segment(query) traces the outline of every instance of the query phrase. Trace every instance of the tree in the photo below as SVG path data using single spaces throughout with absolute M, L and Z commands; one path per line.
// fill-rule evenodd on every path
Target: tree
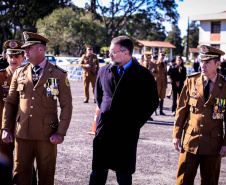
M 151 20 L 157 22 L 169 21 L 173 23 L 176 23 L 178 18 L 178 14 L 176 9 L 177 5 L 174 0 L 118 0 L 112 0 L 109 5 L 110 6 L 105 6 L 101 4 L 101 0 L 91 0 L 90 3 L 92 5 L 86 4 L 86 8 L 90 11 L 94 13 L 94 19 L 101 19 L 101 21 L 105 24 L 107 45 L 109 45 L 110 41 L 113 37 L 118 36 L 123 28 L 127 23 L 129 20 L 130 22 L 131 15 L 135 14 L 140 10 L 146 10 L 151 16 Z
M 68 8 L 58 9 L 53 11 L 53 13 L 43 19 L 40 19 L 37 23 L 38 34 L 39 33 L 49 38 L 51 42 L 48 45 L 48 52 L 54 52 L 54 54 L 59 54 L 60 52 L 66 55 L 81 56 L 85 48 L 85 44 L 90 44 L 96 46 L 94 49 L 99 52 L 101 45 L 102 47 L 104 42 L 105 37 L 102 35 L 106 32 L 103 26 L 99 21 L 93 21 L 91 13 L 88 13 L 81 9 L 77 8 L 72 9 L 71 7 L 66 7 Z
M 4 0 L 0 1 L 0 16 L 1 28 L 0 32 L 1 40 L 1 48 L 4 41 L 17 38 L 22 41 L 22 37 L 21 33 L 25 30 L 28 31 L 37 32 L 36 25 L 36 23 L 39 18 L 43 18 L 47 15 L 51 13 L 54 9 L 61 7 L 70 6 L 71 4 L 71 0 L 34 0 L 30 1 L 26 0 Z M 19 30 L 19 35 L 18 33 Z
M 196 21 L 192 21 L 190 25 L 189 26 L 189 47 L 192 48 L 196 48 L 198 46 L 199 42 L 199 24 L 196 23 Z M 183 46 L 186 47 L 187 43 L 187 36 L 184 36 L 183 39 Z
M 175 57 L 177 55 L 182 55 L 183 53 L 182 38 L 180 37 L 181 33 L 181 32 L 177 25 L 173 25 L 172 29 L 173 30 L 169 32 L 167 37 L 166 38 L 165 42 L 166 41 L 167 41 L 174 45 L 175 46 L 177 47 L 174 49 L 173 50 L 173 56 Z M 169 53 L 169 49 L 166 49 L 166 52 Z

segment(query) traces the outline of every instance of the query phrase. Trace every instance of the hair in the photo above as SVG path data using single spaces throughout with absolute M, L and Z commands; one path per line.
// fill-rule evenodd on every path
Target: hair
M 216 64 L 219 60 L 220 62 L 220 57 L 215 57 L 217 58 L 213 58 L 213 59 Z
M 46 50 L 46 46 L 42 44 L 36 44 L 37 47 L 43 47 L 44 49 L 45 52 Z
M 113 38 L 111 42 L 111 44 L 116 44 L 121 46 L 122 47 L 123 47 L 129 51 L 129 55 L 132 56 L 133 52 L 133 48 L 134 46 L 132 41 L 129 37 L 125 36 L 119 36 L 114 38 Z
M 174 57 L 170 62 L 171 63 L 175 63 L 176 61 Z
M 153 57 L 156 61 L 158 59 L 158 55 L 154 55 Z

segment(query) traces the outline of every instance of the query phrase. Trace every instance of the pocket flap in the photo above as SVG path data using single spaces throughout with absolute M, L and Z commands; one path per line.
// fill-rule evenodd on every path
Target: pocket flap
M 17 91 L 23 91 L 24 87 L 24 84 L 18 84 Z
M 45 116 L 44 119 L 44 125 L 47 125 L 58 124 L 58 120 L 57 116 Z
M 190 98 L 189 101 L 189 105 L 191 105 L 196 106 L 197 104 L 197 99 L 193 98 Z

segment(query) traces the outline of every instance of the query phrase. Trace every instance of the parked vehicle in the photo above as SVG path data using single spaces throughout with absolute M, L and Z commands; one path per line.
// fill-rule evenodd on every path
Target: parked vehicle
M 54 63 L 52 64 L 56 65 L 56 60 L 54 56 L 50 54 L 46 54 L 45 57 L 45 58 L 49 60 L 49 62 Z
M 77 64 L 79 60 L 79 57 L 56 57 L 56 64 L 60 66 L 65 65 L 73 64 Z

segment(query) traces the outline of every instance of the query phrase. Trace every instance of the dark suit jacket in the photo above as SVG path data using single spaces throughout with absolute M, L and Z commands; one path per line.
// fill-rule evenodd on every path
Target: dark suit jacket
M 131 174 L 135 172 L 137 142 L 139 137 L 140 128 L 145 124 L 147 120 L 157 107 L 158 105 L 158 97 L 156 83 L 149 70 L 140 65 L 134 58 L 132 64 L 129 68 L 127 68 L 121 78 L 119 79 L 116 66 L 109 64 L 101 68 L 98 74 L 96 85 L 95 94 L 96 102 L 100 109 L 100 113 L 97 117 L 97 124 L 96 135 L 93 144 L 93 170 L 110 169 L 123 173 L 127 173 Z

